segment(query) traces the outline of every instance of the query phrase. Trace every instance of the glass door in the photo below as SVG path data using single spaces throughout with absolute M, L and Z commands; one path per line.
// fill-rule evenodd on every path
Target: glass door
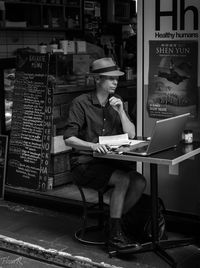
M 14 84 L 15 76 L 15 58 L 7 58 L 3 59 L 0 59 L 0 133 L 3 134 L 9 134 L 9 133 L 11 129 L 12 113 L 13 97 Z

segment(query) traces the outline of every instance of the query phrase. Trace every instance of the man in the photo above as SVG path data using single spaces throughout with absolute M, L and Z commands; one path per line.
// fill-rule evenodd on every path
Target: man
M 129 67 L 133 68 L 133 73 L 135 74 L 137 71 L 137 17 L 135 14 L 130 20 L 130 30 L 129 34 L 126 39 L 125 42 L 123 57 L 124 57 L 124 63 L 123 61 L 124 67 L 130 66 Z
M 73 157 L 72 155 L 72 173 L 77 183 L 95 189 L 100 189 L 110 184 L 113 188 L 110 200 L 109 234 L 107 244 L 109 250 L 116 250 L 125 249 L 131 247 L 136 250 L 140 249 L 140 245 L 135 241 L 130 241 L 123 232 L 121 226 L 121 221 L 122 213 L 125 213 L 137 202 L 145 188 L 145 180 L 143 176 L 130 167 L 130 162 L 128 166 L 123 162 L 110 160 L 93 158 L 92 153 L 95 152 L 106 154 L 109 149 L 106 145 L 99 144 L 98 140 L 99 136 L 106 135 L 113 135 L 127 133 L 132 140 L 135 136 L 135 125 L 130 121 L 128 116 L 125 111 L 123 103 L 120 97 L 115 94 L 119 76 L 125 74 L 120 71 L 111 58 L 102 58 L 93 62 L 92 67 L 92 72 L 95 76 L 96 90 L 91 93 L 86 93 L 79 96 L 73 100 L 69 112 L 64 138 L 66 144 L 76 149 Z

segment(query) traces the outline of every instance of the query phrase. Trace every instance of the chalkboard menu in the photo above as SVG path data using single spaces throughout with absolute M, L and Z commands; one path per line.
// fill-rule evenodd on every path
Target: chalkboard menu
M 49 54 L 35 54 L 25 54 L 19 55 L 17 59 L 16 76 L 13 99 L 13 112 L 9 146 L 8 169 L 7 184 L 9 185 L 39 190 L 46 190 L 47 186 L 50 157 L 52 122 L 52 105 L 53 85 L 48 78 L 49 62 Z
M 4 194 L 5 178 L 6 172 L 7 156 L 7 148 L 8 140 L 8 136 L 4 135 L 0 135 L 0 199 L 2 199 L 4 198 Z

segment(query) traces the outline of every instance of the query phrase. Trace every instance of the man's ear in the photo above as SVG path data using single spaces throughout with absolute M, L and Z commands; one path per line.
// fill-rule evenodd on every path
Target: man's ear
M 98 84 L 100 82 L 100 78 L 101 77 L 97 76 L 94 78 L 96 83 Z

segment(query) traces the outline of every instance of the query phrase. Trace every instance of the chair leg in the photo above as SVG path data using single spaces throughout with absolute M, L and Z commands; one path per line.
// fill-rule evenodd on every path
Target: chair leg
M 98 225 L 100 229 L 103 229 L 104 227 L 104 216 L 103 212 L 104 208 L 104 204 L 103 193 L 99 191 L 98 194 L 98 201 L 99 211 L 103 213 L 101 213 L 99 214 L 98 221 Z
M 82 221 L 82 225 L 80 229 L 75 233 L 75 238 L 81 242 L 85 244 L 90 244 L 101 245 L 105 244 L 105 241 L 103 232 L 104 222 L 104 218 L 103 214 L 104 212 L 103 193 L 99 191 L 98 192 L 98 211 L 97 209 L 98 217 L 98 224 L 93 226 L 88 226 L 88 216 L 89 212 L 87 203 L 83 189 L 77 185 L 81 195 L 83 208 Z
M 75 236 L 79 236 L 75 238 L 81 239 L 85 238 L 84 237 L 87 225 L 88 212 L 88 208 L 87 207 L 85 195 L 81 187 L 77 186 L 79 190 L 81 195 L 83 208 L 82 217 L 82 225 L 81 229 L 77 232 L 76 232 Z

